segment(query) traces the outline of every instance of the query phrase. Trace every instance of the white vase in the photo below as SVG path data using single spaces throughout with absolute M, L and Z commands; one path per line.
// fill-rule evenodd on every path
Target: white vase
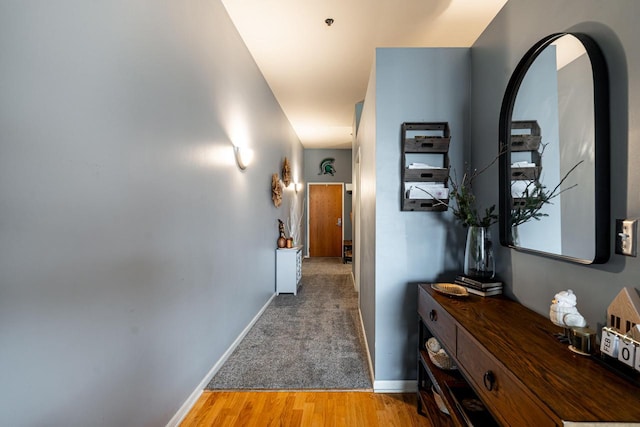
M 471 226 L 468 228 L 465 249 L 464 270 L 464 274 L 469 277 L 488 280 L 494 278 L 495 274 L 495 263 L 493 254 L 491 237 L 489 229 L 486 227 Z

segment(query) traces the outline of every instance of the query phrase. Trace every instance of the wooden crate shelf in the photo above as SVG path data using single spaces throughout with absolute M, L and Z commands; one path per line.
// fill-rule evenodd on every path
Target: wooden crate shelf
M 408 138 L 405 139 L 405 153 L 447 153 L 449 148 L 450 141 L 450 137 L 442 137 L 422 136 L 424 137 Z
M 511 180 L 523 180 L 538 181 L 542 170 L 542 166 L 538 166 L 534 167 L 522 168 L 517 168 L 511 167 Z
M 449 199 L 437 200 L 439 199 L 411 199 L 403 198 L 402 211 L 445 211 L 448 209 L 448 205 Z
M 528 199 L 524 198 L 512 198 L 512 208 L 515 210 L 521 209 L 525 208 Z M 540 207 L 543 203 L 541 200 L 537 203 L 537 207 Z
M 511 151 L 537 151 L 541 143 L 541 135 L 512 135 L 511 140 Z
M 449 169 L 441 168 L 437 169 L 409 169 L 405 170 L 404 178 L 404 182 L 444 182 L 448 179 L 449 173 Z
M 401 211 L 447 211 L 449 199 L 423 198 L 417 199 L 409 198 L 409 192 L 405 187 L 405 183 L 420 182 L 439 183 L 448 189 L 449 169 L 449 158 L 448 153 L 451 139 L 448 122 L 404 122 L 401 127 L 401 143 L 402 159 L 401 182 Z M 430 164 L 428 168 L 409 168 L 408 156 L 415 158 L 422 156 L 426 158 L 439 158 L 440 164 Z
M 511 127 L 511 144 L 510 149 L 512 153 L 517 153 L 530 152 L 530 162 L 536 165 L 533 167 L 510 167 L 510 179 L 513 181 L 520 181 L 525 180 L 539 182 L 542 171 L 542 161 L 539 149 L 540 149 L 542 136 L 540 127 L 536 120 L 523 120 L 519 121 L 513 121 Z M 526 199 L 522 198 L 512 198 L 511 209 L 522 209 L 526 203 Z

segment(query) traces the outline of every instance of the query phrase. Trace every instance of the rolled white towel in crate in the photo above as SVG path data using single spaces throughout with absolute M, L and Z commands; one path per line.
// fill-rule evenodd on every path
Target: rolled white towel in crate
M 414 163 L 410 163 L 407 167 L 407 169 L 432 169 L 439 168 L 438 166 L 434 166 L 424 163 L 416 162 L 412 162 Z
M 516 162 L 512 163 L 511 167 L 514 168 L 537 167 L 535 166 L 538 166 L 534 163 L 526 161 L 518 161 L 520 162 Z
M 410 199 L 448 199 L 449 189 L 444 186 L 444 183 L 426 182 L 409 182 L 405 184 L 405 189 L 406 197 Z
M 534 182 L 530 180 L 519 180 L 515 181 L 512 181 L 511 186 L 511 194 L 513 198 L 522 198 L 526 197 L 526 193 L 528 190 L 529 196 L 531 196 L 535 188 Z

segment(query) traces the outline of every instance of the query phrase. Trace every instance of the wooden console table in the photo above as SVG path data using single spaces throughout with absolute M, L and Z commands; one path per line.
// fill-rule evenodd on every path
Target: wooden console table
M 418 312 L 420 321 L 418 410 L 428 414 L 434 426 L 441 425 L 465 426 L 466 422 L 447 385 L 451 382 L 467 382 L 500 426 L 568 426 L 599 423 L 598 426 L 614 425 L 619 426 L 640 425 L 640 387 L 616 375 L 589 357 L 575 354 L 555 337 L 561 330 L 548 319 L 511 300 L 501 297 L 481 297 L 473 295 L 462 298 L 450 297 L 434 291 L 429 284 L 418 284 Z M 425 340 L 434 335 L 458 366 L 458 371 L 443 371 L 430 362 L 425 346 Z M 442 398 L 450 416 L 446 415 L 438 410 L 431 391 L 432 386 Z

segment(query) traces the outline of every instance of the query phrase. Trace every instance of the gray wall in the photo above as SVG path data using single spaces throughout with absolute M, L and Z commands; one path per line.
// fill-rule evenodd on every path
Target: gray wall
M 329 183 L 352 183 L 352 149 L 304 149 L 304 179 L 305 183 L 312 183 L 316 182 Z M 352 210 L 352 194 L 347 194 L 345 187 L 344 200 L 344 212 L 343 225 L 344 239 L 348 240 L 352 239 L 352 234 L 353 226 L 349 214 Z M 320 174 L 320 163 L 327 158 L 334 158 L 335 175 L 328 174 Z M 306 252 L 308 254 L 308 247 Z
M 485 163 L 495 150 L 498 139 L 498 125 L 500 105 L 509 77 L 517 63 L 531 45 L 548 34 L 569 30 L 584 32 L 592 36 L 601 47 L 607 60 L 610 76 L 611 102 L 612 197 L 611 219 L 640 216 L 640 195 L 634 188 L 634 183 L 640 182 L 640 147 L 634 141 L 640 133 L 640 52 L 637 47 L 640 31 L 635 18 L 640 15 L 640 3 L 634 0 L 621 0 L 606 3 L 599 0 L 567 0 L 560 2 L 552 0 L 510 0 L 472 47 L 472 79 L 471 129 L 473 137 L 472 158 L 475 164 Z M 507 293 L 546 317 L 554 293 L 568 288 L 573 289 L 578 298 L 578 308 L 592 326 L 605 321 L 606 308 L 623 286 L 637 287 L 640 274 L 640 260 L 613 254 L 606 265 L 584 266 L 555 260 L 498 247 L 496 255 L 499 273 L 507 285 Z M 498 202 L 498 177 L 496 169 L 485 175 L 479 197 L 484 200 Z M 613 222 L 610 228 L 613 243 Z
M 0 314 L 0 425 L 130 426 L 165 425 L 225 351 L 274 293 L 277 219 L 283 213 L 272 205 L 270 194 L 271 173 L 278 171 L 284 155 L 291 159 L 293 172 L 302 173 L 302 147 L 219 1 L 126 1 L 92 2 L 61 0 L 53 2 L 3 2 L 0 6 L 0 88 Z M 255 153 L 255 163 L 242 173 L 235 164 L 231 143 L 241 132 Z
M 374 254 L 365 247 L 361 267 L 361 304 L 369 346 L 375 350 L 375 381 L 415 380 L 417 332 L 416 311 L 416 287 L 408 283 L 418 281 L 435 281 L 448 271 L 458 271 L 461 267 L 459 253 L 462 227 L 453 224 L 450 212 L 400 212 L 401 181 L 400 176 L 401 161 L 400 130 L 402 122 L 441 121 L 449 122 L 452 138 L 450 153 L 452 166 L 460 172 L 463 167 L 463 155 L 466 139 L 470 50 L 464 49 L 378 48 L 376 52 L 375 71 L 371 76 L 376 85 L 369 84 L 358 136 L 362 159 L 362 239 L 368 244 L 369 234 L 375 234 Z M 370 166 L 375 157 L 375 170 Z M 375 323 L 375 336 L 372 328 Z

